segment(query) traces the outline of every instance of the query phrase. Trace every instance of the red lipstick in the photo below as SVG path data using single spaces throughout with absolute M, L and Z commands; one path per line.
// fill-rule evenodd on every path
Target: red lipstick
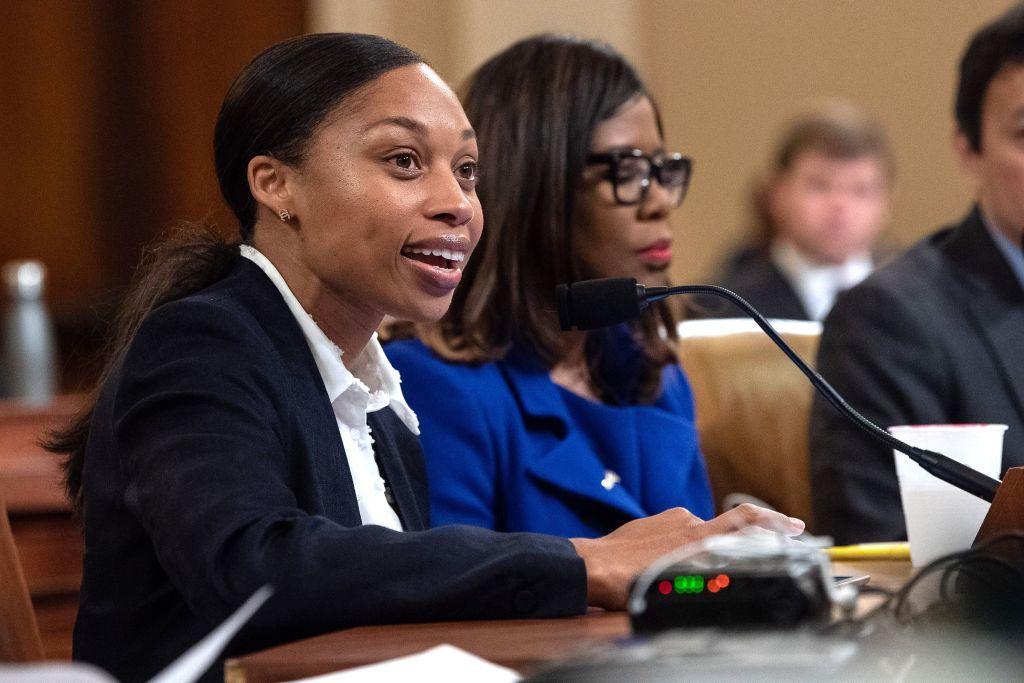
M 656 265 L 661 265 L 669 263 L 672 257 L 671 241 L 667 239 L 659 240 L 636 252 L 640 259 L 645 262 Z

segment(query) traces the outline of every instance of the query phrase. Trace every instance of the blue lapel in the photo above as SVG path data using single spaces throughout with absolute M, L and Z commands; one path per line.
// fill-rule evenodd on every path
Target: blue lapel
M 514 347 L 499 365 L 519 403 L 527 429 L 550 432 L 550 447 L 532 457 L 525 465 L 530 476 L 562 491 L 613 509 L 631 518 L 641 517 L 647 514 L 639 503 L 618 483 L 608 490 L 601 483 L 606 474 L 606 468 L 583 438 L 572 430 L 571 420 L 566 405 L 555 384 L 549 378 L 547 369 L 536 355 L 524 349 Z

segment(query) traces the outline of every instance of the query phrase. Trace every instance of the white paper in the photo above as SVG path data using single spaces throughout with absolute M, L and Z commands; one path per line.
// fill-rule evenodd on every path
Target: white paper
M 273 593 L 272 586 L 265 585 L 253 594 L 236 612 L 209 634 L 179 657 L 155 677 L 151 679 L 151 683 L 193 683 L 214 663 L 230 640 Z M 15 665 L 0 665 L 0 683 L 116 683 L 115 679 L 99 668 L 82 662 Z
M 0 664 L 0 682 L 5 683 L 116 683 L 115 679 L 102 670 L 90 664 L 61 662 L 59 663 Z
M 511 683 L 522 679 L 514 670 L 497 665 L 449 644 L 442 644 L 419 653 L 378 663 L 300 680 L 292 683 L 379 683 L 385 681 L 408 681 L 429 682 L 470 681 L 482 683 Z
M 235 613 L 199 642 L 188 650 L 152 679 L 150 683 L 190 683 L 197 680 L 214 663 L 228 643 L 241 628 L 273 593 L 271 585 L 265 585 L 254 593 Z

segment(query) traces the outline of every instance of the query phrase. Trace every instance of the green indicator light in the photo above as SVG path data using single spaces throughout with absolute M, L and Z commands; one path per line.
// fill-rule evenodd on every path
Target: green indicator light
M 705 580 L 703 576 L 695 575 L 690 575 L 682 576 L 683 575 L 674 577 L 673 585 L 675 592 L 679 594 L 694 594 L 703 592 L 705 585 Z

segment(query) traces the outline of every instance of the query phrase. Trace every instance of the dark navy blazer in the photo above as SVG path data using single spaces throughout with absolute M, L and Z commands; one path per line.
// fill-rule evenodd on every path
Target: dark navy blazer
M 93 417 L 84 471 L 86 552 L 80 610 L 74 636 L 74 657 L 100 665 L 124 681 L 148 678 L 220 622 L 261 585 L 272 583 L 277 592 L 229 648 L 229 655 L 352 625 L 433 620 L 571 615 L 586 609 L 586 581 L 583 563 L 567 540 L 531 534 L 501 534 L 466 526 L 430 530 L 426 481 L 418 441 L 388 408 L 368 416 L 406 532 L 361 524 L 353 486 L 334 413 L 305 338 L 275 286 L 257 266 L 239 257 L 226 278 L 199 293 L 161 307 L 147 317 L 122 362 L 102 388 Z M 218 666 L 207 677 L 220 678 Z
M 1004 437 L 1003 468 L 1024 465 L 1024 290 L 987 230 L 977 207 L 958 225 L 933 233 L 856 287 L 841 295 L 825 322 L 817 359 L 819 372 L 864 416 L 883 427 L 902 424 L 1001 423 L 1010 426 Z M 832 535 L 838 544 L 904 539 L 906 532 L 892 449 L 870 438 L 816 396 L 811 418 L 810 447 L 814 522 L 819 533 Z
M 602 535 L 630 520 L 681 506 L 704 518 L 712 516 L 713 506 L 705 465 L 698 446 L 692 395 L 684 373 L 675 365 L 664 368 L 662 393 L 652 405 L 601 405 L 572 394 L 552 382 L 544 365 L 530 352 L 516 348 L 502 361 L 476 365 L 445 362 L 416 339 L 390 343 L 384 349 L 401 374 L 403 394 L 419 418 L 431 490 L 433 524 L 468 524 L 505 531 L 533 531 L 573 537 Z M 620 357 L 612 370 L 622 376 L 618 386 L 631 381 L 630 354 L 638 351 L 623 330 L 609 332 L 610 345 Z
M 737 261 L 734 267 L 719 284 L 741 296 L 765 317 L 800 320 L 812 319 L 790 281 L 774 263 L 766 249 L 754 251 Z M 699 300 L 705 305 L 707 317 L 719 317 L 730 318 L 744 315 L 734 304 L 721 298 L 706 296 Z

